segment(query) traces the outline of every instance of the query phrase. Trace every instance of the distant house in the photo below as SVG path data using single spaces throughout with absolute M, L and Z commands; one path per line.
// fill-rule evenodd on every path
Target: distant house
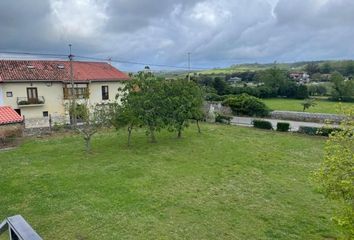
M 66 106 L 73 93 L 79 104 L 85 100 L 91 104 L 106 103 L 114 100 L 119 88 L 123 86 L 125 81 L 129 80 L 129 76 L 107 63 L 97 62 L 81 62 L 75 61 L 72 63 L 73 67 L 73 72 L 74 92 L 71 84 L 70 61 L 64 61 L 24 60 L 0 60 L 0 106 L 10 106 L 20 115 L 28 119 L 33 119 L 47 117 L 50 115 L 54 118 L 68 118 L 68 114 Z
M 235 85 L 242 82 L 242 78 L 236 77 L 231 77 L 233 78 L 230 78 L 226 81 L 231 85 Z
M 293 72 L 289 74 L 289 77 L 299 83 L 308 83 L 310 82 L 310 78 L 309 74 L 308 74 L 305 72 Z

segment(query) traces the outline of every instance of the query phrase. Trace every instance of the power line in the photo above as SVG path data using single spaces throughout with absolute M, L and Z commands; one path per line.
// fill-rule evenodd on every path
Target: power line
M 102 61 L 107 62 L 107 61 L 111 62 L 127 64 L 138 65 L 142 65 L 146 66 L 146 65 L 158 67 L 164 67 L 169 68 L 182 69 L 186 70 L 190 68 L 181 66 L 164 64 L 159 64 L 143 62 L 125 60 L 109 58 L 109 59 L 95 57 L 91 57 L 79 55 L 72 56 L 81 59 L 93 60 L 98 61 Z M 38 56 L 42 56 L 58 58 L 68 57 L 69 56 L 64 54 L 50 53 L 38 53 L 30 52 L 10 51 L 1 51 L 0 54 L 12 54 L 19 55 Z M 200 67 L 196 67 L 192 69 L 195 70 L 201 70 L 205 69 L 206 70 L 211 68 Z
M 1 51 L 0 53 L 3 54 L 10 54 L 23 55 L 40 56 L 44 56 L 61 57 L 66 57 L 68 56 L 63 54 L 47 53 L 40 53 L 26 52 L 10 51 Z

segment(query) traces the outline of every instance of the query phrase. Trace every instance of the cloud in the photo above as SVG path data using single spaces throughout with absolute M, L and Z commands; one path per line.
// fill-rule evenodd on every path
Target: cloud
M 132 0 L 21 0 L 1 0 L 0 5 L 0 42 L 1 50 L 14 50 L 67 53 L 67 44 L 72 43 L 75 54 L 99 57 L 106 57 L 164 64 L 186 66 L 187 52 L 192 52 L 192 66 L 214 67 L 243 62 L 257 62 L 309 60 L 340 58 L 353 58 L 354 47 L 352 41 L 354 34 L 352 27 L 354 20 L 354 2 L 350 0 L 182 0 L 152 0 L 146 1 Z M 142 66 L 118 65 L 127 70 L 140 68 Z

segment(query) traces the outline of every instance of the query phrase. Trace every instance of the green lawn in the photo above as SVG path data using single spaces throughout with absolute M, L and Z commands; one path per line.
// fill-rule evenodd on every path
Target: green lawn
M 336 207 L 316 191 L 314 184 L 310 181 L 311 172 L 319 166 L 323 152 L 324 139 L 293 134 L 272 132 L 240 127 L 203 124 L 203 134 L 198 134 L 194 125 L 186 131 L 184 138 L 178 140 L 171 133 L 165 132 L 158 134 L 158 144 L 148 144 L 144 132 L 134 132 L 132 148 L 125 147 L 126 135 L 122 132 L 114 132 L 102 133 L 94 138 L 92 155 L 84 154 L 82 140 L 77 136 L 59 136 L 46 139 L 29 139 L 18 149 L 0 152 L 0 193 L 0 220 L 15 214 L 22 214 L 44 239 L 323 239 L 339 236 L 330 218 Z
M 262 99 L 269 108 L 273 110 L 295 111 L 302 111 L 303 109 L 302 105 L 300 104 L 304 101 L 303 100 L 291 99 L 273 98 L 275 99 Z M 324 99 L 317 99 L 316 102 L 316 106 L 312 107 L 311 108 L 306 110 L 306 112 L 321 113 L 329 113 L 338 114 L 339 104 L 338 102 L 329 101 Z M 349 106 L 354 106 L 354 103 L 351 103 L 345 102 L 340 104 L 344 107 Z

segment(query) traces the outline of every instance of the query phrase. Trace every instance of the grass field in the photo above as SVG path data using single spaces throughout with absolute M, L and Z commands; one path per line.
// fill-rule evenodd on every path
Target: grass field
M 44 239 L 324 239 L 339 236 L 330 218 L 336 207 L 315 190 L 315 185 L 310 181 L 311 172 L 319 166 L 323 152 L 324 139 L 231 126 L 211 125 L 203 124 L 203 134 L 198 134 L 194 126 L 187 130 L 184 137 L 178 140 L 171 133 L 165 132 L 158 134 L 158 144 L 149 144 L 143 132 L 134 132 L 132 148 L 125 147 L 126 137 L 125 133 L 108 132 L 99 134 L 93 141 L 93 152 L 89 155 L 85 154 L 82 140 L 77 136 L 58 136 L 45 139 L 30 139 L 17 149 L 0 152 L 0 193 L 0 219 L 16 214 L 22 214 Z
M 262 99 L 269 108 L 273 110 L 295 111 L 302 111 L 304 107 L 300 104 L 304 101 L 303 100 L 291 99 L 287 99 L 276 98 L 272 99 Z M 317 99 L 316 102 L 316 106 L 310 108 L 306 110 L 306 112 L 321 113 L 329 113 L 338 114 L 339 104 L 338 102 L 329 101 L 324 99 Z M 351 103 L 345 102 L 340 104 L 344 107 L 349 106 L 354 106 L 354 103 Z

